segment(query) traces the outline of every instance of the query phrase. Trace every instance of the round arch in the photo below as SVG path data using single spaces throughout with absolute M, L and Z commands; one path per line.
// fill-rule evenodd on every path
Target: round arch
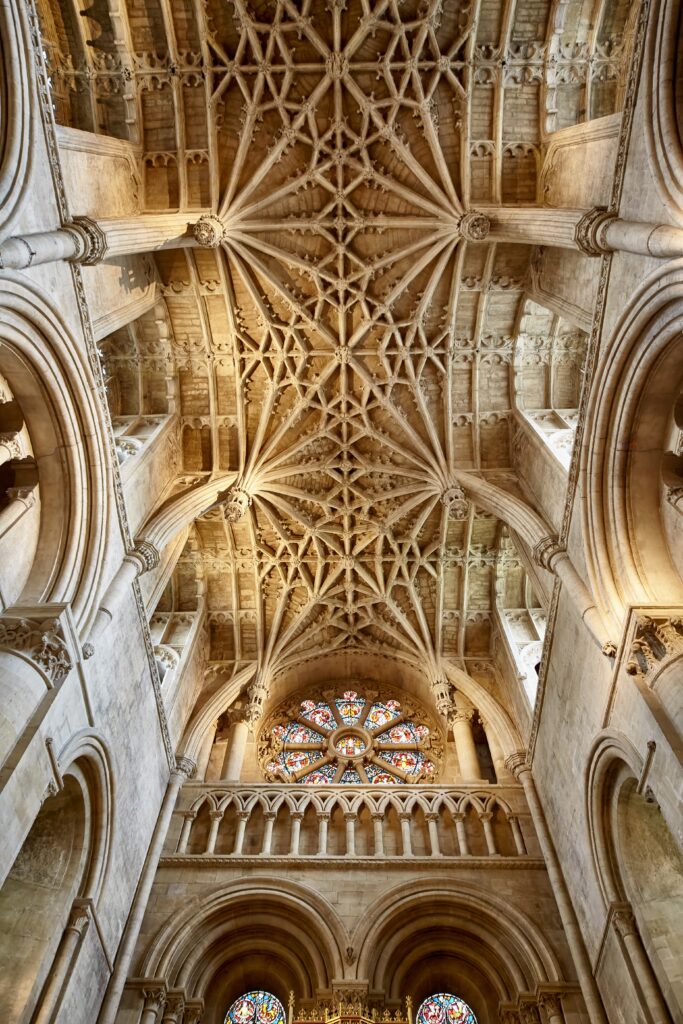
M 33 126 L 37 119 L 31 117 L 32 95 L 30 45 L 28 39 L 28 27 L 25 22 L 25 8 L 19 4 L 3 4 L 0 9 L 0 101 L 0 209 L 2 213 L 2 232 L 5 237 L 10 233 L 12 223 L 21 205 L 30 177 L 33 149 Z

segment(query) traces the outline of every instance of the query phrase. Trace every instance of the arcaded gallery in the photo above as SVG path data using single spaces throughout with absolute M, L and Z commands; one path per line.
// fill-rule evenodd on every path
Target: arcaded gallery
M 0 0 L 0 1024 L 683 1024 L 683 0 Z

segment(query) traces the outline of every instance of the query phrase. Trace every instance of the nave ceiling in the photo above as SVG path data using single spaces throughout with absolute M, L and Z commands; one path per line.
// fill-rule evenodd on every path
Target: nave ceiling
M 148 209 L 211 206 L 221 219 L 206 219 L 207 248 L 178 249 L 155 256 L 162 304 L 104 344 L 115 414 L 176 411 L 182 420 L 183 466 L 189 481 L 234 471 L 237 483 L 227 500 L 197 519 L 176 575 L 177 601 L 191 603 L 197 574 L 203 579 L 215 660 L 258 661 L 263 669 L 278 670 L 312 654 L 359 649 L 405 658 L 435 679 L 443 660 L 489 657 L 502 525 L 495 516 L 472 505 L 458 487 L 458 472 L 466 469 L 519 494 L 514 462 L 515 348 L 532 253 L 528 246 L 463 241 L 459 219 L 472 204 L 538 201 L 543 129 L 579 119 L 580 104 L 612 103 L 619 87 L 619 46 L 600 49 L 600 32 L 588 33 L 581 4 L 412 2 L 337 0 L 252 4 L 209 2 L 190 6 L 147 3 L 126 12 L 133 54 L 128 109 L 141 134 L 143 203 Z M 551 373 L 560 406 L 577 406 L 584 345 L 570 326 L 551 316 L 524 348 L 524 374 L 541 379 Z M 523 572 L 508 552 L 506 563 L 518 580 Z

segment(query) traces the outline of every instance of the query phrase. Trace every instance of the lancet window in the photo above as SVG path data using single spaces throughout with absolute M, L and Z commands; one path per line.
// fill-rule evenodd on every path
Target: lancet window
M 477 1024 L 476 1018 L 470 1006 L 457 996 L 449 993 L 437 993 L 427 998 L 420 1006 L 416 1018 L 416 1024 Z
M 439 775 L 442 745 L 439 729 L 412 700 L 374 693 L 327 690 L 281 708 L 267 723 L 260 741 L 261 762 L 266 777 L 272 781 L 299 782 L 310 785 L 349 784 L 369 784 L 390 785 L 434 781 Z

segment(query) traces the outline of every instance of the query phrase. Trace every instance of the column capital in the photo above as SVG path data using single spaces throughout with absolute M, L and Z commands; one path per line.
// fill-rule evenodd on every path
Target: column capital
M 176 757 L 175 768 L 173 774 L 180 776 L 184 779 L 187 780 L 191 779 L 195 773 L 197 765 L 195 760 L 187 756 Z
M 216 214 L 203 214 L 199 219 L 192 227 L 193 236 L 199 246 L 207 248 L 218 248 L 222 243 L 226 234 L 225 224 Z
M 458 223 L 458 229 L 462 237 L 467 241 L 484 241 L 488 236 L 490 231 L 491 225 L 489 218 L 483 212 L 475 210 L 471 210 L 462 215 Z
M 355 822 L 357 819 L 357 814 L 354 812 L 345 812 L 344 817 L 346 822 Z
M 164 983 L 160 981 L 159 983 L 147 982 L 142 989 L 142 996 L 144 1000 L 144 1010 L 152 1010 L 158 1013 L 166 1006 L 166 988 Z
M 89 899 L 77 898 L 73 902 L 66 927 L 69 930 L 77 932 L 80 936 L 84 935 L 88 928 L 92 917 L 92 901 Z
M 238 487 L 232 487 L 219 495 L 214 507 L 219 507 L 223 509 L 224 515 L 226 522 L 233 524 L 238 522 L 243 519 L 252 503 L 252 497 L 245 489 Z
M 624 939 L 629 935 L 637 935 L 638 933 L 635 917 L 629 904 L 613 904 L 611 910 L 611 923 L 620 938 Z
M 128 553 L 127 557 L 133 560 L 137 563 L 138 569 L 137 575 L 140 576 L 157 567 L 160 563 L 160 555 L 158 550 L 153 543 L 147 540 L 142 540 L 137 543 L 132 551 Z
M 219 822 L 223 817 L 225 812 L 221 809 L 213 809 L 209 812 L 209 816 L 212 821 L 218 820 Z
M 104 231 L 97 222 L 86 216 L 74 217 L 73 221 L 64 226 L 64 230 L 76 238 L 78 248 L 76 253 L 69 261 L 85 265 L 93 265 L 101 262 L 106 256 L 108 248 L 107 239 Z
M 454 707 L 448 711 L 447 716 L 448 723 L 451 728 L 455 725 L 464 722 L 471 724 L 476 710 L 456 707 Z
M 0 620 L 0 649 L 20 653 L 25 658 L 33 662 L 46 678 L 49 690 L 61 684 L 73 667 L 73 661 L 64 637 L 62 628 L 58 619 L 47 619 L 41 622 L 33 619 L 6 617 Z
M 617 219 L 616 215 L 608 212 L 605 207 L 594 207 L 583 215 L 576 225 L 575 234 L 575 242 L 580 251 L 589 256 L 596 257 L 600 256 L 607 252 L 611 251 L 604 242 L 604 232 L 607 225 Z
M 453 520 L 463 520 L 468 518 L 471 507 L 471 503 L 468 499 L 464 489 L 461 485 L 456 485 L 445 490 L 441 496 L 441 502 L 447 512 L 449 518 Z
M 535 563 L 551 572 L 554 572 L 553 565 L 554 560 L 560 555 L 564 554 L 566 550 L 557 537 L 553 536 L 549 536 L 544 538 L 535 545 L 532 552 L 532 556 Z
M 526 751 L 517 751 L 505 758 L 505 768 L 512 773 L 517 781 L 524 773 L 532 771 L 527 760 L 527 756 Z
M 547 1015 L 561 1016 L 562 1012 L 560 997 L 558 993 L 550 992 L 541 992 L 538 999 L 538 1003 Z

